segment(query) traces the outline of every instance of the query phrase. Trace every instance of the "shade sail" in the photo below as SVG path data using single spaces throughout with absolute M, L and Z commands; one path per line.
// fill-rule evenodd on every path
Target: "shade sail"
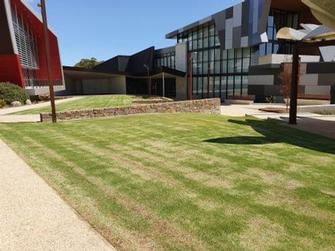
M 335 32 L 329 28 L 325 26 L 321 25 L 306 24 L 302 24 L 300 25 L 304 28 L 299 30 L 298 30 L 286 27 L 283 28 L 278 31 L 277 36 L 278 39 L 309 42 L 330 41 L 334 40 L 335 42 Z
M 302 2 L 308 6 L 311 10 L 314 16 L 323 24 L 335 31 L 335 0 L 302 0 Z

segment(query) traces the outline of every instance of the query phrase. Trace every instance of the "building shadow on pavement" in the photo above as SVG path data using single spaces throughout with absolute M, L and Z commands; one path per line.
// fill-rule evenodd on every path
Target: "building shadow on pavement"
M 278 143 L 284 143 L 312 150 L 331 154 L 335 154 L 335 141 L 329 138 L 309 133 L 293 128 L 292 128 L 277 121 L 265 120 L 248 119 L 244 120 L 231 120 L 233 119 L 227 121 L 238 125 L 249 126 L 261 135 L 259 136 L 247 136 L 225 137 L 209 139 L 203 142 L 218 144 L 222 144 L 247 145 L 262 145 Z M 334 131 L 335 129 L 335 120 L 334 122 Z

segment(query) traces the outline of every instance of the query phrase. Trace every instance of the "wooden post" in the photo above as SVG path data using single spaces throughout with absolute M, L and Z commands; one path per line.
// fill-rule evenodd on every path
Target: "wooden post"
M 41 8 L 43 23 L 43 28 L 44 38 L 46 53 L 47 64 L 48 74 L 48 81 L 50 96 L 51 107 L 52 115 L 52 122 L 55 123 L 57 122 L 56 111 L 55 100 L 54 87 L 52 81 L 53 80 L 52 65 L 50 50 L 49 32 L 48 27 L 47 17 L 45 0 L 41 0 L 40 6 Z
M 290 105 L 289 124 L 296 125 L 297 123 L 297 114 L 298 94 L 299 74 L 300 59 L 299 58 L 299 42 L 295 42 L 293 45 L 293 51 L 292 72 L 291 93 Z

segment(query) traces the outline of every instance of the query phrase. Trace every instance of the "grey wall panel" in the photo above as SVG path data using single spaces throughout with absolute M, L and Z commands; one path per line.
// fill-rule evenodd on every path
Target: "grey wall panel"
M 252 34 L 256 34 L 258 31 L 259 12 L 259 3 L 258 1 L 260 0 L 252 0 L 251 3 L 251 7 L 252 21 L 251 19 L 252 23 Z
M 268 18 L 270 12 L 271 6 L 271 0 L 260 0 L 259 5 L 259 10 L 260 8 L 259 15 L 259 33 L 262 34 L 262 33 L 267 32 L 267 28 Z
M 335 85 L 335 73 L 331 73 L 329 74 L 320 74 L 318 80 L 318 84 L 321 85 Z
M 330 94 L 330 86 L 305 86 L 304 94 L 309 95 L 324 95 L 326 96 Z
M 243 37 L 241 39 L 241 47 L 248 47 L 249 41 L 249 37 L 247 36 Z
M 248 77 L 248 81 L 249 85 L 261 85 L 265 86 L 274 85 L 275 76 L 273 75 L 251 75 Z
M 300 79 L 299 81 L 301 85 L 310 86 L 317 86 L 319 81 L 319 75 L 317 74 L 305 74 L 301 76 L 300 75 Z
M 242 39 L 241 36 L 241 26 L 237 26 L 239 27 L 234 27 L 233 30 L 233 48 L 240 48 L 241 46 Z
M 186 43 L 177 44 L 177 45 L 175 49 L 176 53 L 175 58 L 176 70 L 184 72 L 187 72 L 188 65 L 187 64 L 187 43 Z
M 242 2 L 241 4 L 235 5 L 233 8 L 233 18 L 234 22 L 233 23 L 234 27 L 241 27 L 242 25 L 242 5 L 243 7 Z
M 319 48 L 323 59 L 325 62 L 334 62 L 335 60 L 335 46 L 328 46 L 324 47 L 321 47 Z

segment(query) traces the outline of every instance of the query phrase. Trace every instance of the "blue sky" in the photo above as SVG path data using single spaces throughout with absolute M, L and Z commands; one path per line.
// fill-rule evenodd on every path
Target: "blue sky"
M 241 1 L 239 0 L 143 0 L 97 0 L 93 1 L 89 0 L 47 0 L 49 24 L 58 35 L 61 50 L 62 60 L 64 65 L 73 65 L 82 58 L 95 57 L 101 60 L 105 60 L 117 55 L 128 55 L 154 45 L 158 48 L 174 45 L 176 41 L 165 39 L 165 34 L 224 9 Z M 38 0 L 26 0 L 37 10 L 37 4 Z

